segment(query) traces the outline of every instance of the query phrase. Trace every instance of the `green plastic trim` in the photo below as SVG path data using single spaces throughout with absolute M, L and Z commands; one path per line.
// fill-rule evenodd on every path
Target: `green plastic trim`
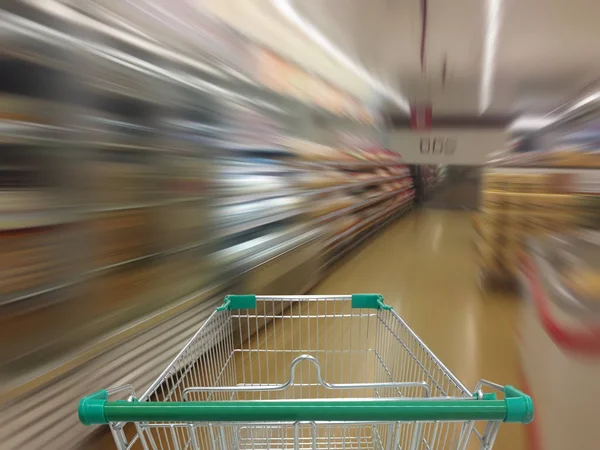
M 504 387 L 506 407 L 507 408 L 505 422 L 520 423 L 526 424 L 532 422 L 534 417 L 534 405 L 531 397 L 510 385 Z
M 256 308 L 256 295 L 227 295 L 224 299 L 224 303 L 216 309 L 219 311 L 230 310 L 245 309 L 252 309 Z
M 492 392 L 490 393 L 483 393 L 483 397 L 482 400 L 497 400 L 497 396 L 496 393 Z M 478 399 L 478 395 L 476 392 L 472 394 L 474 398 Z
M 263 421 L 267 422 L 288 421 L 433 421 L 504 420 L 506 416 L 506 405 L 504 401 L 439 399 L 441 400 L 402 400 L 398 401 L 380 400 L 367 401 L 359 400 L 332 401 L 328 400 L 301 401 L 293 400 L 269 401 L 225 401 L 203 402 L 174 402 L 170 403 L 150 402 L 129 403 L 125 402 L 109 402 L 104 406 L 105 418 L 110 422 L 130 421 L 187 422 L 212 422 Z
M 390 310 L 393 308 L 390 306 L 385 304 L 382 294 L 352 294 L 352 308 L 360 308 L 377 309 Z
M 100 391 L 82 399 L 79 405 L 79 420 L 86 425 L 113 422 L 142 422 L 149 421 L 180 422 L 220 422 L 253 421 L 275 422 L 282 421 L 443 421 L 496 420 L 517 423 L 529 423 L 533 420 L 534 408 L 530 397 L 511 386 L 505 386 L 505 400 L 494 400 L 495 394 L 485 394 L 482 400 L 457 399 L 405 400 L 370 400 L 352 399 L 340 401 L 322 400 L 303 401 L 293 400 L 263 401 L 162 402 L 148 402 L 106 401 L 108 395 L 106 391 Z
M 78 408 L 78 413 L 79 419 L 83 425 L 100 424 L 104 424 L 108 423 L 104 413 L 108 397 L 108 392 L 105 390 L 101 390 L 81 399 Z

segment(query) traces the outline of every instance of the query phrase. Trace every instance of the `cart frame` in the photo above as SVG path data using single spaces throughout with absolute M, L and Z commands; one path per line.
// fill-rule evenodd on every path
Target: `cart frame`
M 533 419 L 533 404 L 531 398 L 513 387 L 480 380 L 474 392 L 469 391 L 431 351 L 378 293 L 328 296 L 274 296 L 228 295 L 167 367 L 138 399 L 131 385 L 103 390 L 81 399 L 78 412 L 82 424 L 109 424 L 118 450 L 200 449 L 211 448 L 215 450 L 238 449 L 429 449 L 440 448 L 465 449 L 471 436 L 476 436 L 482 449 L 491 449 L 502 422 L 530 423 Z M 483 386 L 502 392 L 505 398 L 497 400 L 496 393 L 482 393 Z

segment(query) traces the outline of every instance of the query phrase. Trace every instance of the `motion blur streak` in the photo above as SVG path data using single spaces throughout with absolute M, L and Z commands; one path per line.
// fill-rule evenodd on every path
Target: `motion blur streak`
M 76 413 L 77 399 L 95 390 L 130 383 L 140 392 L 155 378 L 226 292 L 295 293 L 306 291 L 330 263 L 378 227 L 410 208 L 414 194 L 408 170 L 398 155 L 382 148 L 381 120 L 355 98 L 250 41 L 202 10 L 202 2 L 157 0 L 117 1 L 34 0 L 6 2 L 0 7 L 3 55 L 0 64 L 0 301 L 0 446 L 3 450 L 89 448 L 92 429 L 79 424 Z
M 355 62 L 330 41 L 315 27 L 300 16 L 293 7 L 291 0 L 271 0 L 282 14 L 303 31 L 306 35 L 329 53 L 329 54 L 366 81 L 372 86 L 374 90 L 387 97 L 398 106 L 406 113 L 410 112 L 410 106 L 408 100 L 402 95 L 392 90 L 375 78 L 363 67 Z
M 480 114 L 483 114 L 489 107 L 492 100 L 493 92 L 493 81 L 498 37 L 501 24 L 502 4 L 502 0 L 486 0 L 486 19 L 483 61 L 480 90 Z

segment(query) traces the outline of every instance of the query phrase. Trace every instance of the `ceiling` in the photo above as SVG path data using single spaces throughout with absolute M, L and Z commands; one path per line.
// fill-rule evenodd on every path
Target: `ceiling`
M 411 104 L 431 104 L 435 115 L 479 115 L 480 92 L 486 31 L 486 0 L 291 0 L 291 4 L 297 13 L 321 32 L 339 49 L 379 81 L 409 100 Z M 600 78 L 600 2 L 592 0 L 500 0 L 501 19 L 490 86 L 491 101 L 485 115 L 516 115 L 522 113 L 546 113 L 563 103 L 577 97 Z M 318 46 L 277 10 L 272 0 L 196 0 L 242 32 L 332 81 L 362 99 L 374 102 L 377 95 L 370 83 L 365 81 Z M 388 102 L 390 109 L 398 113 L 400 109 L 392 102 Z M 423 21 L 423 4 L 428 10 Z
M 484 74 L 489 74 L 489 105 L 485 105 L 484 118 L 509 118 L 522 114 L 544 114 L 598 86 L 600 79 L 600 6 L 599 0 L 176 0 L 25 0 L 32 3 L 45 4 L 55 12 L 59 2 L 96 9 L 114 29 L 121 28 L 146 40 L 162 39 L 195 61 L 199 58 L 194 46 L 200 38 L 198 22 L 206 9 L 249 37 L 329 81 L 368 104 L 405 120 L 409 105 L 432 105 L 433 119 L 445 117 L 480 117 Z M 499 27 L 495 46 L 489 46 L 488 7 L 491 3 L 499 5 Z M 297 17 L 296 21 L 282 13 L 281 4 L 286 4 Z M 328 46 L 315 42 L 315 33 L 326 40 Z

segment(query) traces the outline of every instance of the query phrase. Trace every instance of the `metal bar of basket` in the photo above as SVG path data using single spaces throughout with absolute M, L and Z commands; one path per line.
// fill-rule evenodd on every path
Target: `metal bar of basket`
M 192 387 L 184 389 L 183 394 L 183 399 L 187 400 L 188 394 L 195 392 L 231 392 L 254 391 L 282 391 L 294 385 L 296 365 L 304 361 L 312 362 L 316 369 L 317 382 L 322 386 L 328 389 L 353 389 L 376 388 L 402 388 L 415 387 L 424 389 L 426 397 L 429 397 L 429 387 L 426 382 L 382 382 L 360 383 L 329 383 L 322 378 L 320 365 L 317 359 L 310 355 L 305 354 L 299 356 L 293 360 L 290 366 L 290 376 L 286 382 L 279 384 L 251 384 L 232 386 Z
M 411 335 L 436 363 L 436 365 L 442 369 L 452 381 L 455 385 L 459 387 L 464 393 L 468 395 L 469 390 L 445 365 L 429 348 L 421 339 L 412 329 L 398 314 L 394 309 L 391 309 L 390 312 L 395 318 Z

